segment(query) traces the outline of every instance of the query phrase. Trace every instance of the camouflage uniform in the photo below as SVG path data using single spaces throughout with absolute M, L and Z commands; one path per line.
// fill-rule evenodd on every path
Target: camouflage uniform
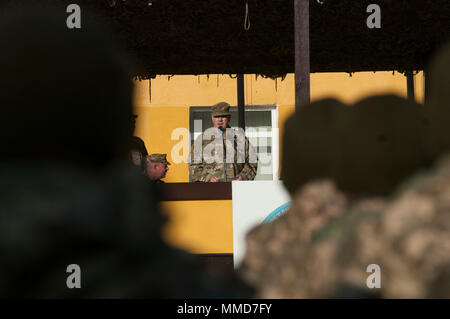
M 357 137 L 347 145 L 363 145 L 362 141 L 367 140 L 367 147 L 353 148 L 365 155 L 359 159 L 351 153 L 343 158 L 368 170 L 365 174 L 352 169 L 352 164 L 338 175 L 339 166 L 327 171 L 326 167 L 344 161 L 338 158 L 329 159 L 321 154 L 328 155 L 329 138 L 333 134 L 319 135 L 327 126 L 325 121 L 330 118 L 324 115 L 316 131 L 306 130 L 305 125 L 313 122 L 308 114 L 289 120 L 285 130 L 283 162 L 285 183 L 291 194 L 292 205 L 288 213 L 271 223 L 258 226 L 248 234 L 246 256 L 240 272 L 245 279 L 257 287 L 259 298 L 363 298 L 372 297 L 395 298 L 450 298 L 450 179 L 450 156 L 441 158 L 431 170 L 422 165 L 423 143 L 438 145 L 432 139 L 421 142 L 421 114 L 412 108 L 407 117 L 393 109 L 379 115 L 379 126 L 372 124 L 375 112 L 366 107 L 395 105 L 395 98 L 382 96 L 369 98 L 357 103 L 358 112 L 347 119 L 348 127 L 359 127 Z M 436 117 L 430 117 L 429 136 L 438 138 L 437 129 L 445 129 L 438 117 L 439 111 L 433 110 Z M 369 288 L 369 283 L 375 283 L 369 265 L 379 265 L 380 288 Z M 394 132 L 394 123 L 406 122 L 406 134 Z M 311 149 L 306 148 L 308 139 L 303 137 L 308 133 L 319 142 Z M 321 167 L 335 182 L 317 180 Z M 388 154 L 390 140 L 399 146 L 394 154 Z M 373 132 L 383 132 L 381 139 L 370 138 Z M 441 150 L 450 151 L 442 139 Z M 319 109 L 308 108 L 313 113 L 321 113 Z M 385 163 L 377 164 L 378 158 L 384 158 Z M 407 163 L 406 158 L 413 158 L 415 163 Z M 389 196 L 379 197 L 379 193 L 385 193 Z M 303 126 L 294 122 L 301 119 Z M 437 104 L 428 107 L 445 107 Z M 355 194 L 355 189 L 364 191 Z M 403 174 L 395 176 L 401 169 Z M 355 181 L 354 187 L 347 187 Z M 371 146 L 375 151 L 369 153 Z M 372 172 L 367 167 L 374 167 Z M 363 184 L 364 179 L 369 186 Z
M 405 182 L 392 197 L 373 209 L 354 204 L 344 215 L 343 219 L 329 225 L 323 229 L 309 248 L 310 252 L 318 251 L 320 246 L 327 245 L 331 247 L 327 263 L 334 274 L 333 279 L 323 283 L 316 293 L 340 298 L 352 291 L 351 295 L 359 298 L 362 294 L 375 293 L 384 298 L 450 298 L 450 275 L 449 271 L 450 257 L 450 156 L 441 159 L 433 169 L 417 173 Z M 370 264 L 380 265 L 381 288 L 377 289 L 369 289 L 365 283 L 371 273 L 366 271 Z M 310 293 L 311 298 L 319 295 Z
M 191 147 L 190 170 L 190 175 L 193 182 L 209 182 L 214 175 L 223 181 L 240 177 L 244 180 L 253 180 L 257 172 L 257 158 L 256 153 L 246 137 L 237 130 L 227 127 L 227 129 L 223 132 L 215 128 L 208 129 L 199 136 Z M 213 116 L 222 115 L 230 115 L 229 110 L 229 104 L 221 102 L 213 106 Z M 245 142 L 245 147 L 240 147 Z
M 340 217 L 348 206 L 348 199 L 344 194 L 338 191 L 332 181 L 323 179 L 304 184 L 292 197 L 291 207 L 287 213 L 279 218 L 267 224 L 260 225 L 250 231 L 247 235 L 247 249 L 245 257 L 238 273 L 248 282 L 257 288 L 258 293 L 257 298 L 305 298 L 311 296 L 311 291 L 317 290 L 316 286 L 322 286 L 324 282 L 328 282 L 335 273 L 329 269 L 330 249 L 329 245 L 321 245 L 314 255 L 307 249 L 311 243 L 313 234 L 332 221 Z
M 259 226 L 247 235 L 247 250 L 244 262 L 239 272 L 250 283 L 258 288 L 258 298 L 364 298 L 371 297 L 394 298 L 450 298 L 450 292 L 450 180 L 450 157 L 444 158 L 431 170 L 417 173 L 403 184 L 390 198 L 375 197 L 351 200 L 327 181 L 315 181 L 306 184 L 294 194 L 290 212 L 271 223 Z M 371 263 L 380 266 L 381 288 L 367 288 L 367 281 L 372 273 L 366 270 Z

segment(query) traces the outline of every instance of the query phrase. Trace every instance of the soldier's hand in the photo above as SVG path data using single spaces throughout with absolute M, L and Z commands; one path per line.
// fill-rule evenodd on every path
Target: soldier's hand
M 219 178 L 215 176 L 213 176 L 212 178 L 211 176 L 210 182 L 219 182 Z
M 237 178 L 233 180 L 236 181 L 241 181 L 242 179 L 242 177 L 240 176 Z

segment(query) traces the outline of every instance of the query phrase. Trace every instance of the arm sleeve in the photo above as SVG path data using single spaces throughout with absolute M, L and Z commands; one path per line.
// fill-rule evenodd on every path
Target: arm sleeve
M 197 164 L 193 164 L 191 163 L 189 168 L 190 170 L 190 175 L 192 182 L 206 182 L 206 177 L 203 173 L 203 164 L 201 163 Z
M 207 180 L 206 181 L 207 176 L 205 174 L 205 164 L 203 160 L 199 163 L 195 163 L 194 160 L 195 149 L 194 148 L 195 142 L 191 147 L 190 161 L 189 168 L 190 177 L 193 183 L 194 182 L 206 182 Z
M 258 162 L 257 156 L 256 152 L 253 147 L 249 142 L 248 138 L 245 139 L 246 145 L 246 152 L 245 163 L 243 168 L 239 175 L 242 179 L 243 180 L 254 180 L 255 177 L 257 172 Z

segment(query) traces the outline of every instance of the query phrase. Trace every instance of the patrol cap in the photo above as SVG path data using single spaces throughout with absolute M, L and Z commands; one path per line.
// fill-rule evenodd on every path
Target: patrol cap
M 229 113 L 230 106 L 231 105 L 225 102 L 219 102 L 211 107 L 212 111 L 212 116 L 231 116 L 230 111 Z
M 154 154 L 148 155 L 146 159 L 148 161 L 146 162 L 158 163 L 162 163 L 167 165 L 171 165 L 170 162 L 168 162 L 166 158 L 167 156 L 167 154 L 160 154 L 156 153 Z

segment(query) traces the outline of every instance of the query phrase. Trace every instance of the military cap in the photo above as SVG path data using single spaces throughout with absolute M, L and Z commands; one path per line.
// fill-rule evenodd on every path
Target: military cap
M 147 156 L 147 161 L 149 162 L 158 163 L 162 163 L 167 165 L 171 165 L 170 162 L 168 162 L 166 158 L 167 154 L 159 154 L 155 153 Z
M 211 107 L 212 109 L 212 115 L 215 116 L 231 116 L 230 111 L 229 113 L 230 106 L 228 103 L 224 102 L 219 102 Z

